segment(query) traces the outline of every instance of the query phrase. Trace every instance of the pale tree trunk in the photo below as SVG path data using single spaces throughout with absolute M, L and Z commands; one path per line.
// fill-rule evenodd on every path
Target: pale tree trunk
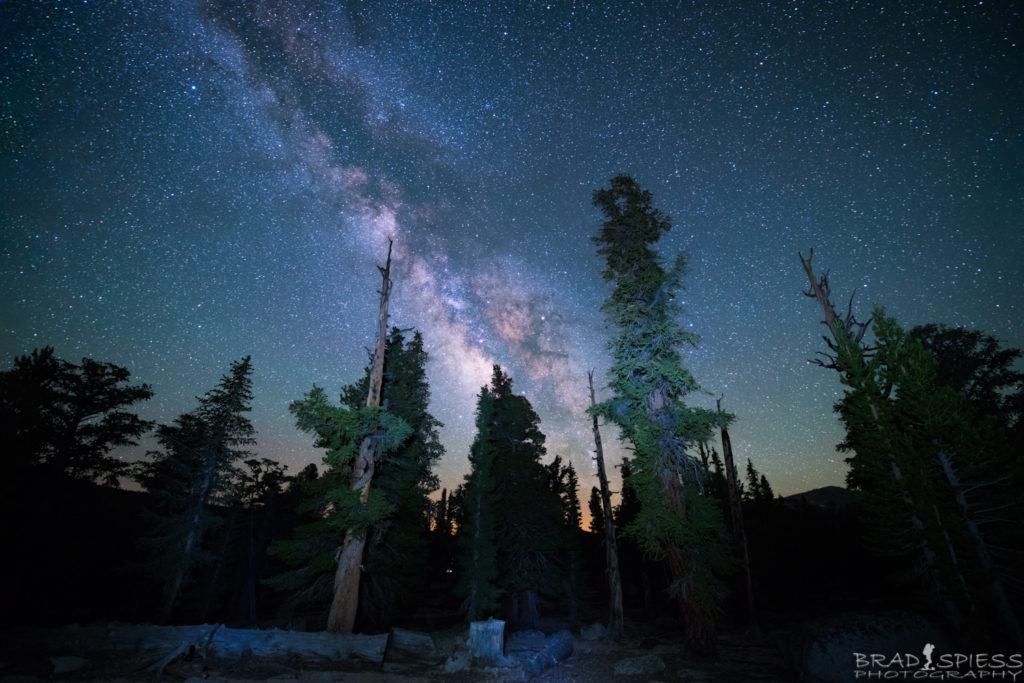
M 329 632 L 348 634 L 352 633 L 357 613 L 359 588 L 365 544 L 365 535 L 358 536 L 350 531 L 346 534 L 343 544 L 338 550 L 332 602 L 326 627 Z M 391 288 L 390 274 L 391 256 L 391 241 L 385 267 L 378 267 L 382 277 L 380 296 L 377 336 L 370 377 L 366 407 L 380 407 L 387 334 L 388 305 Z M 367 436 L 363 440 L 353 462 L 349 484 L 351 490 L 359 492 L 361 504 L 366 505 L 375 467 L 375 448 L 373 436 Z
M 611 496 L 605 467 L 603 451 L 597 416 L 593 415 L 593 431 L 595 443 L 595 452 L 602 502 L 604 520 L 605 536 L 606 571 L 609 590 L 609 618 L 606 634 L 607 639 L 616 640 L 622 637 L 623 617 L 623 598 L 620 572 L 611 501 Z M 591 407 L 595 406 L 595 394 L 593 382 L 593 370 L 588 372 Z
M 734 460 L 729 433 L 723 421 L 720 431 L 727 482 L 727 488 L 729 508 L 737 546 L 740 552 L 742 567 L 744 572 L 748 627 L 751 632 L 755 633 L 759 632 L 754 595 L 751 564 L 746 534 Z M 721 411 L 721 397 L 717 403 L 718 410 Z

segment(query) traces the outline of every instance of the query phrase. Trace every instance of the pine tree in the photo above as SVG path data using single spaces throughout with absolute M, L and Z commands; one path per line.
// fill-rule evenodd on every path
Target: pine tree
M 459 577 L 455 593 L 464 597 L 463 608 L 469 621 L 478 621 L 498 608 L 501 591 L 497 583 L 498 576 L 496 511 L 500 492 L 496 488 L 495 463 L 497 449 L 490 436 L 495 425 L 495 398 L 488 387 L 483 387 L 477 399 L 476 422 L 476 435 L 469 454 L 470 472 L 466 476 L 463 491 L 459 531 L 460 556 L 459 561 Z
M 686 406 L 685 396 L 700 389 L 698 383 L 682 365 L 681 347 L 697 345 L 698 337 L 683 330 L 675 319 L 680 307 L 674 298 L 684 274 L 685 260 L 681 257 L 666 271 L 652 247 L 670 227 L 669 219 L 651 205 L 651 196 L 626 175 L 611 180 L 611 187 L 594 192 L 594 203 L 606 216 L 595 242 L 606 261 L 603 279 L 614 282 L 614 289 L 602 308 L 618 335 L 610 342 L 614 362 L 609 373 L 613 397 L 591 409 L 619 427 L 621 436 L 635 447 L 631 480 L 642 505 L 636 520 L 629 530 L 649 554 L 667 559 L 673 579 L 671 588 L 682 614 L 687 644 L 697 652 L 712 653 L 715 649 L 715 618 L 720 614 L 724 588 L 719 575 L 729 566 L 730 554 L 721 513 L 712 497 L 703 494 L 706 473 L 694 455 L 698 443 L 708 439 L 712 429 L 726 418 L 721 413 Z
M 318 485 L 309 487 L 302 507 L 311 520 L 297 530 L 294 538 L 277 541 L 271 550 L 294 568 L 269 581 L 274 588 L 291 591 L 303 601 L 323 600 L 324 573 L 334 570 L 327 558 L 335 552 L 339 530 L 356 523 L 367 536 L 357 615 L 365 628 L 385 631 L 403 603 L 423 589 L 432 504 L 428 496 L 438 485 L 431 468 L 444 453 L 437 434 L 441 424 L 428 412 L 430 393 L 426 373 L 427 355 L 419 332 L 408 338 L 405 332 L 393 327 L 387 341 L 382 400 L 387 409 L 388 447 L 378 450 L 368 507 L 357 507 L 351 494 L 343 493 L 348 470 L 339 466 L 340 459 L 328 452 L 328 468 Z M 340 407 L 327 406 L 324 423 L 315 432 L 330 437 L 331 429 L 337 430 L 332 442 L 349 452 L 361 433 L 345 426 L 349 419 L 364 412 L 361 397 L 366 397 L 371 368 L 360 381 L 342 388 Z M 293 410 L 299 415 L 311 407 L 298 401 Z M 349 502 L 338 505 L 338 495 Z
M 807 294 L 817 299 L 824 312 L 831 337 L 825 338 L 830 350 L 817 363 L 838 372 L 847 389 L 837 409 L 846 427 L 846 438 L 839 448 L 851 453 L 848 486 L 862 490 L 863 505 L 877 551 L 903 557 L 933 601 L 944 611 L 952 627 L 973 638 L 985 632 L 984 626 L 998 622 L 1007 645 L 1021 646 L 1021 629 L 1005 587 L 1006 569 L 996 561 L 992 530 L 984 527 L 993 502 L 998 509 L 1006 501 L 1018 520 L 1000 526 L 1016 530 L 1019 525 L 1019 495 L 998 485 L 1007 479 L 988 470 L 994 460 L 988 420 L 972 411 L 968 397 L 938 381 L 938 361 L 878 306 L 868 323 L 857 322 L 850 311 L 844 319 L 836 315 L 830 300 L 828 273 L 816 280 L 811 267 L 812 255 L 802 262 L 812 287 Z M 869 325 L 876 338 L 870 349 L 861 343 Z M 1019 481 L 1019 465 L 1009 477 Z
M 16 471 L 42 465 L 47 469 L 78 479 L 95 480 L 111 486 L 118 485 L 120 477 L 130 474 L 128 464 L 110 454 L 115 447 L 137 445 L 137 439 L 152 428 L 154 422 L 143 420 L 126 409 L 152 397 L 150 385 L 130 385 L 130 373 L 126 368 L 86 358 L 78 365 L 57 358 L 52 347 L 34 350 L 30 356 L 17 356 L 11 369 L 0 374 L 0 424 L 4 445 Z
M 470 454 L 471 470 L 466 480 L 462 561 L 462 578 L 457 589 L 466 599 L 467 616 L 473 621 L 496 610 L 498 597 L 508 597 L 512 619 L 530 627 L 536 627 L 538 594 L 558 594 L 562 578 L 557 562 L 565 515 L 559 496 L 551 487 L 547 469 L 541 463 L 545 438 L 539 427 L 539 419 L 528 400 L 512 393 L 512 381 L 496 364 L 489 386 L 482 389 L 478 399 L 476 436 Z
M 153 460 L 145 469 L 141 480 L 155 498 L 156 532 L 148 541 L 155 551 L 154 562 L 164 580 L 163 619 L 170 617 L 193 570 L 207 558 L 203 545 L 207 533 L 218 517 L 214 504 L 232 490 L 237 473 L 236 463 L 250 455 L 247 447 L 255 443 L 253 426 L 245 413 L 251 410 L 251 356 L 232 363 L 228 376 L 223 376 L 218 386 L 200 398 L 196 409 L 180 416 L 171 424 L 158 427 L 157 438 L 162 450 L 149 453 Z
M 389 411 L 414 429 L 412 435 L 395 450 L 381 454 L 373 482 L 374 487 L 394 512 L 370 528 L 364 564 L 365 573 L 360 588 L 360 615 L 363 622 L 376 630 L 386 630 L 404 602 L 423 590 L 432 503 L 428 497 L 439 485 L 432 468 L 445 452 L 437 434 L 442 424 L 429 412 L 430 392 L 426 373 L 427 355 L 419 331 L 407 338 L 402 330 L 393 327 L 388 340 L 382 398 Z M 343 390 L 343 402 L 352 409 L 358 409 L 360 396 L 365 397 L 369 379 L 369 370 L 364 380 Z

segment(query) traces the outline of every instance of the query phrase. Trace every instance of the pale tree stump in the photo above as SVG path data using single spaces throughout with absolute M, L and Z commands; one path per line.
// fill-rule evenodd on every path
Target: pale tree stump
M 499 663 L 504 660 L 503 649 L 504 642 L 503 635 L 505 621 L 490 618 L 486 621 L 471 622 L 469 636 L 467 643 L 473 660 L 485 660 L 492 663 Z

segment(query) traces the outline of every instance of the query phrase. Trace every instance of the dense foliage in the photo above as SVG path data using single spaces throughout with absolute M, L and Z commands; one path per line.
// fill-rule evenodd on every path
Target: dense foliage
M 339 406 L 329 405 L 324 391 L 318 387 L 290 407 L 301 427 L 317 434 L 317 445 L 327 448 L 324 472 L 319 478 L 304 485 L 301 508 L 308 521 L 297 529 L 294 537 L 277 542 L 271 550 L 294 568 L 271 580 L 274 587 L 292 592 L 298 602 L 321 602 L 329 600 L 330 575 L 335 567 L 334 555 L 343 536 L 350 530 L 366 535 L 368 542 L 360 588 L 359 619 L 367 628 L 386 628 L 404 602 L 423 588 L 424 564 L 427 552 L 431 503 L 427 495 L 438 487 L 432 467 L 444 452 L 438 438 L 439 422 L 428 412 L 430 393 L 425 371 L 427 358 L 419 332 L 409 338 L 395 327 L 388 336 L 381 408 L 365 408 L 369 371 L 359 382 L 343 387 Z M 379 439 L 378 461 L 366 506 L 361 505 L 357 493 L 348 486 L 352 457 L 364 437 L 370 433 Z
M 176 606 L 181 593 L 195 567 L 211 559 L 203 544 L 206 533 L 221 519 L 220 508 L 230 502 L 239 472 L 236 466 L 252 454 L 247 448 L 255 443 L 255 430 L 246 413 L 251 410 L 251 357 L 231 363 L 229 374 L 222 377 L 218 385 L 198 399 L 199 404 L 193 411 L 180 415 L 170 424 L 157 427 L 157 440 L 161 449 L 148 453 L 152 460 L 143 470 L 140 479 L 154 499 L 154 522 L 147 543 L 151 550 L 153 574 L 162 579 L 164 586 L 164 615 L 168 618 Z
M 464 607 L 470 620 L 497 612 L 502 596 L 507 602 L 506 615 L 515 623 L 535 628 L 539 619 L 537 604 L 539 594 L 555 595 L 563 589 L 564 568 L 560 562 L 568 519 L 579 525 L 579 504 L 571 474 L 557 462 L 547 468 L 540 462 L 545 453 L 545 438 L 539 427 L 539 418 L 526 398 L 512 393 L 512 380 L 496 364 L 489 387 L 481 388 L 477 407 L 477 433 L 471 448 L 470 458 L 471 472 L 467 475 L 460 529 L 461 540 L 459 594 L 465 597 Z
M 123 367 L 86 358 L 79 365 L 57 358 L 51 346 L 14 359 L 13 368 L 0 374 L 0 431 L 9 462 L 18 471 L 40 466 L 77 478 L 117 485 L 120 477 L 129 474 L 129 464 L 111 454 L 113 448 L 137 445 L 137 439 L 152 428 L 153 423 L 142 419 L 126 409 L 153 396 L 147 384 L 131 385 L 129 371 Z
M 684 330 L 677 320 L 680 308 L 675 296 L 681 286 L 686 262 L 680 254 L 671 268 L 665 269 L 653 246 L 671 226 L 668 218 L 652 206 L 652 196 L 628 176 L 617 176 L 608 188 L 594 192 L 594 202 L 605 218 L 594 241 L 607 265 L 601 275 L 614 286 L 602 309 L 616 334 L 608 344 L 614 360 L 609 375 L 612 398 L 591 409 L 618 426 L 622 437 L 634 447 L 629 483 L 641 503 L 635 520 L 626 530 L 648 554 L 668 560 L 673 579 L 671 587 L 681 610 L 690 647 L 706 653 L 715 650 L 715 618 L 719 614 L 724 591 L 720 578 L 729 565 L 730 553 L 722 516 L 714 497 L 705 494 L 707 472 L 695 455 L 698 444 L 708 440 L 714 427 L 727 418 L 723 414 L 686 405 L 686 396 L 700 390 L 697 382 L 682 364 L 682 348 L 698 344 L 697 336 Z

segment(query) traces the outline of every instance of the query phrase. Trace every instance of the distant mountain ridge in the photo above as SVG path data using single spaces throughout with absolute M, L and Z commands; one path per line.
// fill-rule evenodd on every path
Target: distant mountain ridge
M 791 506 L 804 505 L 821 508 L 839 510 L 855 505 L 857 501 L 857 494 L 843 487 L 837 486 L 827 486 L 791 495 L 783 498 L 784 503 Z

